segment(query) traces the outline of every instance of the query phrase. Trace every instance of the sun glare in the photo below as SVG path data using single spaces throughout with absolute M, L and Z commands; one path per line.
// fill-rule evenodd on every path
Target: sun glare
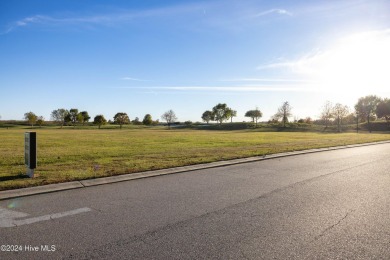
M 315 80 L 319 82 L 323 91 L 338 91 L 344 93 L 349 93 L 352 91 L 360 93 L 365 93 L 368 91 L 388 91 L 390 88 L 390 30 L 382 32 L 374 32 L 357 34 L 344 39 L 338 43 L 335 47 L 328 51 L 320 54 L 313 58 L 310 64 Z

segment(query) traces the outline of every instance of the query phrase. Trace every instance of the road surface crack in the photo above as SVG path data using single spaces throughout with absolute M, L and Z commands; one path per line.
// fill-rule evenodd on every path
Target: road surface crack
M 323 230 L 320 234 L 316 236 L 312 242 L 317 240 L 322 237 L 326 234 L 331 230 L 341 224 L 341 222 L 342 222 L 347 218 L 349 214 L 353 212 L 353 210 L 348 211 L 341 219 L 340 219 L 334 224 L 330 226 Z

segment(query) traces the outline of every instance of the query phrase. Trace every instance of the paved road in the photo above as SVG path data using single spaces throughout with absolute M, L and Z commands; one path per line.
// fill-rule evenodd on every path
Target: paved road
M 289 157 L 139 180 L 0 201 L 0 245 L 8 245 L 7 250 L 19 250 L 19 252 L 0 252 L 0 259 L 288 259 L 390 259 L 390 143 L 370 146 Z

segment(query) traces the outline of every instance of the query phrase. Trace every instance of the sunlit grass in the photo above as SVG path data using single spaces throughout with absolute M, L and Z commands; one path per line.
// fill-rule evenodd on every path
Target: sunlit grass
M 390 134 L 359 134 L 353 133 L 331 134 L 304 132 L 262 132 L 255 130 L 223 131 L 215 131 L 183 129 L 167 130 L 159 127 L 148 129 L 86 129 L 33 129 L 37 132 L 38 146 L 38 166 L 35 179 L 24 178 L 26 170 L 24 163 L 24 133 L 27 129 L 0 129 L 0 190 L 39 185 L 107 176 L 195 164 L 238 158 L 297 150 L 385 140 L 390 140 Z

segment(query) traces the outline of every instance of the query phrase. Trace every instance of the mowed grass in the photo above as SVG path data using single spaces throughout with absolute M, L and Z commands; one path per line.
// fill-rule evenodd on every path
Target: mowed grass
M 297 150 L 386 140 L 390 140 L 390 134 L 365 134 L 347 133 L 337 134 L 305 132 L 263 132 L 255 130 L 223 131 L 215 131 L 183 129 L 168 130 L 159 127 L 147 129 L 50 129 L 33 129 L 37 132 L 38 146 L 38 167 L 35 172 L 36 177 L 32 179 L 26 177 L 26 167 L 24 163 L 24 133 L 29 129 L 0 129 L 0 190 L 40 185 L 107 176 L 202 163 Z

